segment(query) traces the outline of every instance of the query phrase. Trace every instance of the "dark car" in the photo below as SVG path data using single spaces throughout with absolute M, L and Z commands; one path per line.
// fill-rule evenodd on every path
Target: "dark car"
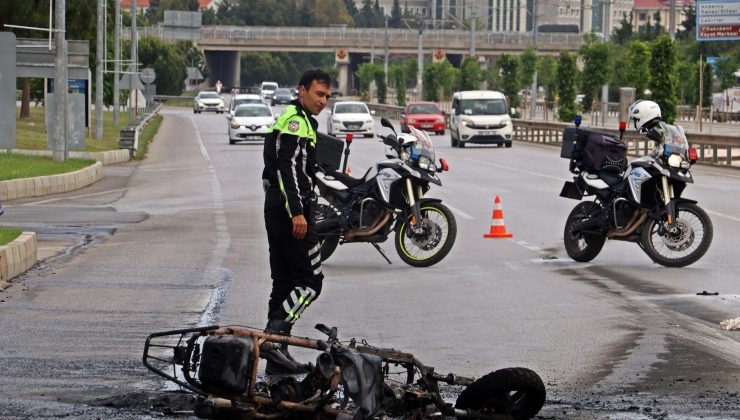
M 289 104 L 294 98 L 291 89 L 285 88 L 280 88 L 274 91 L 271 103 L 273 105 L 285 104 Z
M 404 133 L 409 131 L 409 126 L 422 130 L 439 134 L 444 134 L 446 129 L 445 115 L 434 102 L 411 102 L 406 107 L 401 115 L 401 129 Z

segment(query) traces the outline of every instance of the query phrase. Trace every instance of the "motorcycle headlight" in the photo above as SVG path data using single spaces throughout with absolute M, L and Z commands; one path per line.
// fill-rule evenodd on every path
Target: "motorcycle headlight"
M 685 160 L 683 160 L 680 165 L 681 169 L 683 169 L 687 170 L 690 168 L 691 164 L 689 161 Z
M 428 157 L 424 156 L 420 156 L 418 163 L 420 168 L 426 170 L 430 170 L 430 166 L 433 166 L 433 164 Z
M 404 161 L 408 160 L 410 156 L 409 152 L 407 150 L 403 150 L 401 153 L 400 159 Z
M 668 165 L 671 167 L 676 168 L 680 168 L 683 161 L 683 157 L 681 155 L 677 154 L 672 154 L 668 159 Z

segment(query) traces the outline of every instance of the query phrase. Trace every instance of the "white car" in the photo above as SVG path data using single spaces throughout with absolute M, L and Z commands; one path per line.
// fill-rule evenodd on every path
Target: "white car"
M 194 113 L 200 113 L 204 111 L 212 111 L 218 113 L 223 113 L 225 108 L 224 102 L 222 96 L 216 92 L 212 91 L 202 91 L 194 98 L 193 109 Z
M 467 143 L 484 144 L 496 144 L 500 146 L 511 147 L 514 135 L 513 124 L 509 112 L 509 108 L 504 94 L 496 91 L 462 91 L 453 93 L 452 108 L 449 127 L 452 147 L 465 147 Z
M 327 120 L 327 130 L 329 135 L 334 135 L 350 133 L 364 135 L 370 137 L 374 137 L 374 121 L 373 119 L 374 111 L 370 111 L 366 104 L 362 102 L 350 101 L 336 102 L 330 111 Z
M 261 96 L 258 94 L 238 94 L 233 96 L 229 106 L 229 113 L 232 117 L 235 109 L 240 105 L 252 103 L 261 104 L 265 103 Z
M 228 130 L 229 136 L 229 143 L 232 144 L 241 141 L 253 140 L 264 141 L 265 136 L 270 133 L 275 117 L 270 107 L 265 104 L 244 104 L 236 107 L 233 116 L 229 115 L 227 117 L 230 121 Z
M 279 88 L 278 83 L 274 82 L 262 82 L 261 85 L 260 89 L 261 95 L 264 100 L 271 100 L 275 91 Z

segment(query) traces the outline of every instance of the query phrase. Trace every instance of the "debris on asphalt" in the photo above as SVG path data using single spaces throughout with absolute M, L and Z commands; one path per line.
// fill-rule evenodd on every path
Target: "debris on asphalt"
M 720 326 L 724 329 L 729 331 L 730 330 L 740 330 L 740 317 L 739 317 L 732 319 L 728 319 L 720 322 Z
M 718 295 L 718 292 L 714 292 L 710 293 L 706 291 L 703 291 L 699 293 L 696 293 L 696 295 L 707 296 L 713 296 Z

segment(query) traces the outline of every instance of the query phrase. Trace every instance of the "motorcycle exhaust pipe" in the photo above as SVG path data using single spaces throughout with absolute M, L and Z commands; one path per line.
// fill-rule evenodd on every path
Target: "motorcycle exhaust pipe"
M 581 231 L 586 230 L 603 225 L 605 221 L 602 217 L 592 217 L 584 221 L 580 221 L 573 224 L 572 232 L 577 233 Z

